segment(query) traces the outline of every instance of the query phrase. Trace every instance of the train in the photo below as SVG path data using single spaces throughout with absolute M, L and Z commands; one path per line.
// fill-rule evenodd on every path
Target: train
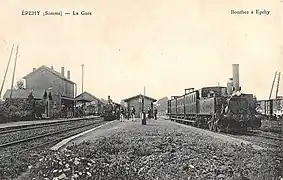
M 241 87 L 239 87 L 239 78 L 238 65 L 233 65 L 233 78 L 230 78 L 227 87 L 219 86 L 203 87 L 196 90 L 193 88 L 185 89 L 185 94 L 178 96 L 172 96 L 170 100 L 168 100 L 168 115 L 171 121 L 186 123 L 201 128 L 207 128 L 212 131 L 231 133 L 234 132 L 246 132 L 249 128 L 256 129 L 261 128 L 261 120 L 256 110 L 257 106 L 257 101 L 254 95 L 241 92 Z
M 121 106 L 120 104 L 113 102 L 110 98 L 110 96 L 108 96 L 108 100 L 107 104 L 104 105 L 103 110 L 102 117 L 103 115 L 104 121 L 110 121 L 115 120 L 119 118 L 119 114 L 118 111 Z
M 283 116 L 283 97 L 280 97 L 276 99 L 262 100 L 260 100 L 256 103 L 258 103 L 257 112 L 261 114 L 265 119 L 274 120 L 282 120 Z

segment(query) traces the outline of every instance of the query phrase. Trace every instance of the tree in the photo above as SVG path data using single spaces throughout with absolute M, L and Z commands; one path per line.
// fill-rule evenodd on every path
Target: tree
M 17 81 L 16 85 L 17 89 L 24 89 L 24 82 L 20 80 L 21 81 Z
M 164 97 L 160 99 L 159 99 L 156 104 L 157 106 L 158 104 L 158 111 L 161 112 L 166 112 L 168 106 L 167 105 L 168 99 L 169 101 L 168 97 Z

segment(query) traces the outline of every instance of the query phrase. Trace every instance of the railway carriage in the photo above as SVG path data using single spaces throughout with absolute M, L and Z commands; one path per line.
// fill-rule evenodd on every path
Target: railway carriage
M 258 128 L 261 126 L 261 122 L 260 118 L 256 115 L 256 105 L 257 107 L 256 99 L 252 94 L 248 94 L 240 93 L 241 89 L 239 85 L 239 70 L 238 64 L 233 64 L 233 78 L 229 78 L 229 80 L 226 87 L 217 86 L 207 87 L 203 87 L 198 90 L 194 90 L 194 88 L 185 89 L 185 94 L 181 96 L 175 96 L 170 100 L 168 102 L 168 114 L 172 122 L 173 121 L 185 123 L 191 123 L 195 126 L 204 128 L 208 128 L 214 131 L 224 131 L 228 132 L 235 131 L 245 131 L 249 128 Z M 186 90 L 190 90 L 189 94 Z
M 263 117 L 264 118 L 268 118 L 272 120 L 274 120 L 281 117 L 282 120 L 283 114 L 283 98 L 281 98 L 277 99 L 263 100 L 257 101 L 256 107 L 257 105 L 257 113 L 261 114 Z
M 199 96 L 199 92 L 197 91 L 193 91 L 193 92 L 186 94 L 185 95 L 184 104 L 185 102 L 185 119 L 189 119 L 196 116 L 198 112 L 198 108 L 197 108 Z
M 260 121 L 255 115 L 256 101 L 252 94 L 235 94 L 228 97 L 226 87 L 221 87 L 218 86 L 214 87 L 204 87 L 199 90 L 195 90 L 187 94 L 180 96 L 168 101 L 168 110 L 171 121 L 181 122 L 186 123 L 191 123 L 195 126 L 204 128 L 208 128 L 213 131 L 223 131 L 228 132 L 235 131 L 237 132 L 242 131 L 246 131 L 248 127 L 254 128 L 258 128 L 262 125 Z M 176 102 L 177 111 L 176 112 L 174 106 Z
M 175 99 L 173 99 L 169 101 L 170 105 L 170 110 L 169 108 L 170 113 L 174 116 L 177 115 L 177 100 Z
M 177 98 L 177 115 L 181 117 L 179 118 L 183 118 L 184 114 L 184 96 L 181 96 Z

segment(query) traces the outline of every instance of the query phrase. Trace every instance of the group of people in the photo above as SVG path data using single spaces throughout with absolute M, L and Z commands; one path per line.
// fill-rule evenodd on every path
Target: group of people
M 125 117 L 127 117 L 129 121 L 130 118 L 132 121 L 135 121 L 135 112 L 136 114 L 135 109 L 133 106 L 129 111 L 127 111 L 122 107 L 121 106 L 118 110 L 119 118 L 121 122 L 124 122 Z
M 148 109 L 148 117 L 149 119 L 154 118 L 156 121 L 157 119 L 157 108 L 153 108 L 155 109 L 153 111 L 150 107 L 150 109 Z
M 121 106 L 118 110 L 118 112 L 119 116 L 118 116 L 120 121 L 123 122 L 124 122 L 125 117 L 127 117 L 128 120 L 131 119 L 133 123 L 135 121 L 136 121 L 135 117 L 136 113 L 136 111 L 134 107 L 133 106 L 130 110 L 126 110 L 122 107 Z M 148 118 L 151 119 L 152 117 L 152 113 L 154 116 L 155 121 L 157 118 L 157 110 L 156 108 L 153 110 L 149 109 L 148 112 Z

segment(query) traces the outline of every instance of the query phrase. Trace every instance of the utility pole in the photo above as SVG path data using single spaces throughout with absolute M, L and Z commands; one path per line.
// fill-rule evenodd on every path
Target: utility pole
M 277 86 L 276 90 L 276 94 L 275 98 L 278 99 L 278 93 L 279 89 L 280 79 L 281 72 L 278 72 Z
M 13 51 L 14 47 L 14 43 L 13 45 L 10 53 L 10 55 L 6 69 L 4 76 L 4 78 L 1 86 L 0 93 L 0 97 L 1 99 L 2 92 L 6 78 L 10 63 Z
M 84 91 L 84 86 L 83 88 L 84 80 L 84 64 L 80 65 L 82 66 L 82 94 Z
M 276 71 L 275 73 L 272 85 L 269 97 L 269 101 L 271 99 L 274 85 L 276 79 L 277 73 Z
M 276 72 L 274 76 L 274 77 L 270 93 L 269 97 L 269 101 L 272 97 L 272 95 L 273 89 L 275 85 L 276 77 L 277 79 L 277 83 L 275 95 L 275 99 L 278 99 L 278 95 L 280 80 L 281 72 Z
M 14 67 L 12 79 L 11 89 L 10 96 L 10 105 L 12 105 L 12 96 L 13 88 L 15 73 L 16 68 L 18 53 L 19 45 L 17 45 L 16 54 Z

